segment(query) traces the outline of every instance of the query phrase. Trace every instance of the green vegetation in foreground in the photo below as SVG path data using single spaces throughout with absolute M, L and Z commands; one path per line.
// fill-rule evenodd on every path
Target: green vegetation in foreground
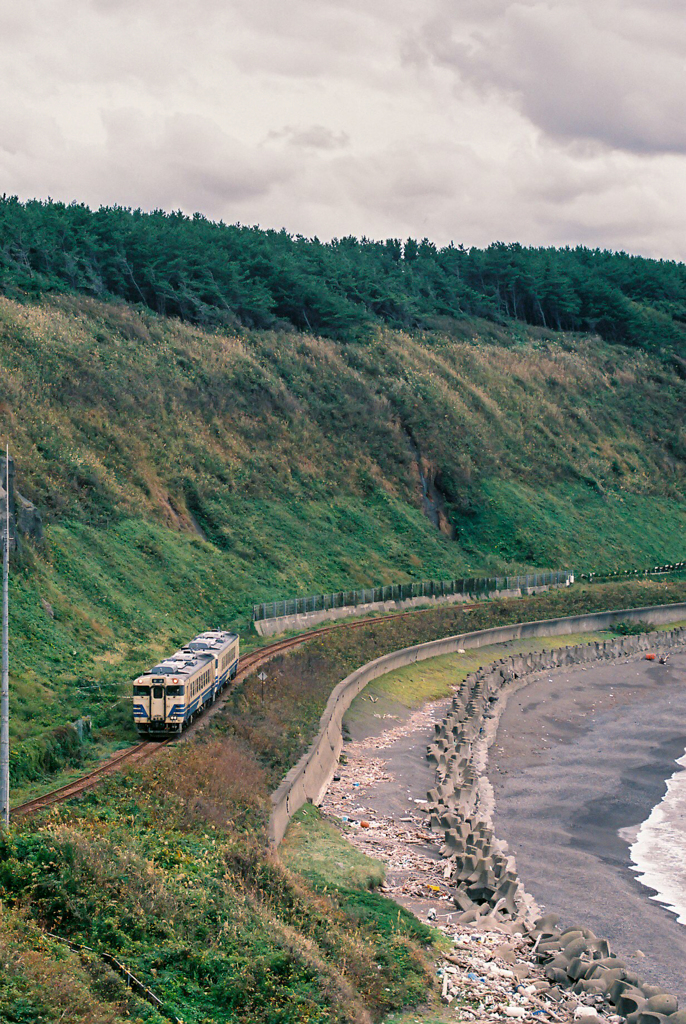
M 285 838 L 279 849 L 280 857 L 285 865 L 303 876 L 327 886 L 332 885 L 339 889 L 343 887 L 372 890 L 382 884 L 385 878 L 385 869 L 383 863 L 362 853 L 345 840 L 342 829 L 337 823 L 323 818 L 317 807 L 307 803 L 292 818 Z
M 493 602 L 467 611 L 454 605 L 330 634 L 270 663 L 265 704 L 255 675 L 240 684 L 206 739 L 168 750 L 140 771 L 112 778 L 85 797 L 13 827 L 0 852 L 0 941 L 15 943 L 14 921 L 23 921 L 31 933 L 19 948 L 39 951 L 35 971 L 64 970 L 67 981 L 78 962 L 38 937 L 36 925 L 118 956 L 188 1024 L 302 1024 L 361 1024 L 427 1001 L 432 991 L 434 936 L 430 930 L 368 887 L 381 874 L 375 864 L 343 852 L 344 838 L 306 807 L 299 822 L 302 845 L 291 844 L 286 867 L 265 852 L 269 794 L 314 736 L 331 688 L 352 668 L 389 650 L 449 633 L 595 608 L 685 600 L 686 584 L 641 582 L 574 588 L 516 601 Z M 86 964 L 78 978 L 84 995 L 94 1003 L 92 1024 L 119 1024 L 119 1017 L 160 1024 L 156 1013 Z M 8 1020 L 29 1024 L 42 1013 L 47 1024 L 58 1024 L 64 1011 L 32 982 L 20 989 L 9 976 L 0 980 L 0 1007 Z
M 19 912 L 4 908 L 0 920 L 0 955 L 4 969 L 0 973 L 0 1020 L 5 1024 L 51 1024 L 56 1021 L 65 1024 L 119 1024 L 144 1021 L 148 1024 L 163 1024 L 165 1018 L 141 1008 L 144 1017 L 137 1014 L 138 1000 L 128 995 L 122 981 L 94 955 L 73 953 L 67 947 L 49 938 L 32 922 Z
M 7 838 L 0 838 L 0 898 L 10 912 L 21 907 L 26 920 L 101 951 L 112 952 L 164 999 L 165 1007 L 190 1024 L 330 1024 L 360 1024 L 423 999 L 432 980 L 424 946 L 432 941 L 432 931 L 386 899 L 368 890 L 369 873 L 361 872 L 339 888 L 312 881 L 283 867 L 265 852 L 265 822 L 269 804 L 267 777 L 248 745 L 231 738 L 216 736 L 166 752 L 149 767 L 107 783 L 75 804 L 60 807 L 42 819 L 15 825 Z M 161 1016 L 114 984 L 109 988 L 114 1014 L 110 1019 L 99 1007 L 92 1021 L 119 1020 L 128 1006 L 135 1021 L 160 1022 Z M 5 995 L 3 1021 L 36 1021 L 42 996 L 35 988 L 24 993 L 19 1016 L 19 995 L 13 988 Z M 52 1005 L 43 1013 L 46 1024 L 63 1019 Z M 84 974 L 95 1004 L 99 986 Z M 45 956 L 51 961 L 59 958 L 51 944 L 44 945 Z M 5 908 L 0 923 L 0 941 L 9 916 Z

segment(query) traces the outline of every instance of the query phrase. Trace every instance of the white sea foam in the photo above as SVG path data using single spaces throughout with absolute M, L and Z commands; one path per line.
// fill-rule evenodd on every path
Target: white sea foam
M 663 904 L 676 915 L 679 923 L 686 926 L 686 769 L 686 754 L 676 763 L 680 766 L 667 783 L 667 791 L 661 803 L 655 806 L 650 815 L 640 827 L 630 850 L 633 870 L 637 872 L 639 881 L 657 892 L 651 898 Z

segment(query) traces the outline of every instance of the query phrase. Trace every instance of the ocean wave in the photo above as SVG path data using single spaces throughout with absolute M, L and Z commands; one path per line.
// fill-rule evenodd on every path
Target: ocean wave
M 679 767 L 667 783 L 667 791 L 662 801 L 654 807 L 650 815 L 640 827 L 630 850 L 632 868 L 637 874 L 639 882 L 656 891 L 650 898 L 664 905 L 676 915 L 679 923 L 686 926 L 686 860 L 684 853 L 686 846 L 686 769 L 686 754 L 676 762 Z

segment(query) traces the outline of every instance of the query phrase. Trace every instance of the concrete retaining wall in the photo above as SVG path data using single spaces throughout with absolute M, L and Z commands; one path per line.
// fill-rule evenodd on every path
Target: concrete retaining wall
M 253 621 L 254 630 L 261 636 L 270 636 L 289 631 L 301 631 L 324 622 L 353 617 L 363 617 L 372 613 L 387 613 L 437 605 L 469 603 L 477 601 L 518 597 L 540 593 L 569 585 L 565 583 L 542 586 L 495 591 L 485 594 L 458 594 L 439 596 L 419 596 L 397 601 L 393 600 L 341 607 Z
M 425 659 L 455 652 L 460 648 L 475 648 L 527 637 L 554 636 L 596 631 L 605 629 L 620 621 L 646 621 L 659 625 L 686 619 L 686 603 L 612 611 L 515 624 L 443 638 L 390 653 L 362 666 L 339 683 L 333 690 L 321 719 L 318 736 L 296 765 L 288 773 L 272 796 L 272 809 L 269 825 L 269 841 L 275 847 L 281 842 L 291 817 L 306 802 L 317 803 L 321 800 L 332 778 L 342 747 L 342 720 L 354 698 L 374 679 L 394 670 Z

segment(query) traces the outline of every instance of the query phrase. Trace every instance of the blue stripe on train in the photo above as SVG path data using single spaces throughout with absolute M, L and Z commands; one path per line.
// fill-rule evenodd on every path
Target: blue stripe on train
M 226 669 L 222 675 L 221 674 L 220 680 L 225 680 L 229 675 L 238 662 L 238 658 L 236 658 Z
M 205 703 L 209 696 L 212 696 L 216 688 L 224 683 L 238 662 L 238 657 L 227 668 L 220 678 L 218 683 L 211 683 L 202 693 L 198 695 L 184 711 L 183 705 L 174 705 L 167 716 L 168 720 L 174 718 L 178 721 L 186 719 L 197 711 L 200 705 Z
M 149 717 L 143 705 L 133 705 L 133 716 L 139 715 L 137 716 Z
M 236 658 L 225 670 L 219 677 L 216 683 L 217 689 L 221 688 L 229 678 L 233 668 L 237 665 L 238 659 Z

